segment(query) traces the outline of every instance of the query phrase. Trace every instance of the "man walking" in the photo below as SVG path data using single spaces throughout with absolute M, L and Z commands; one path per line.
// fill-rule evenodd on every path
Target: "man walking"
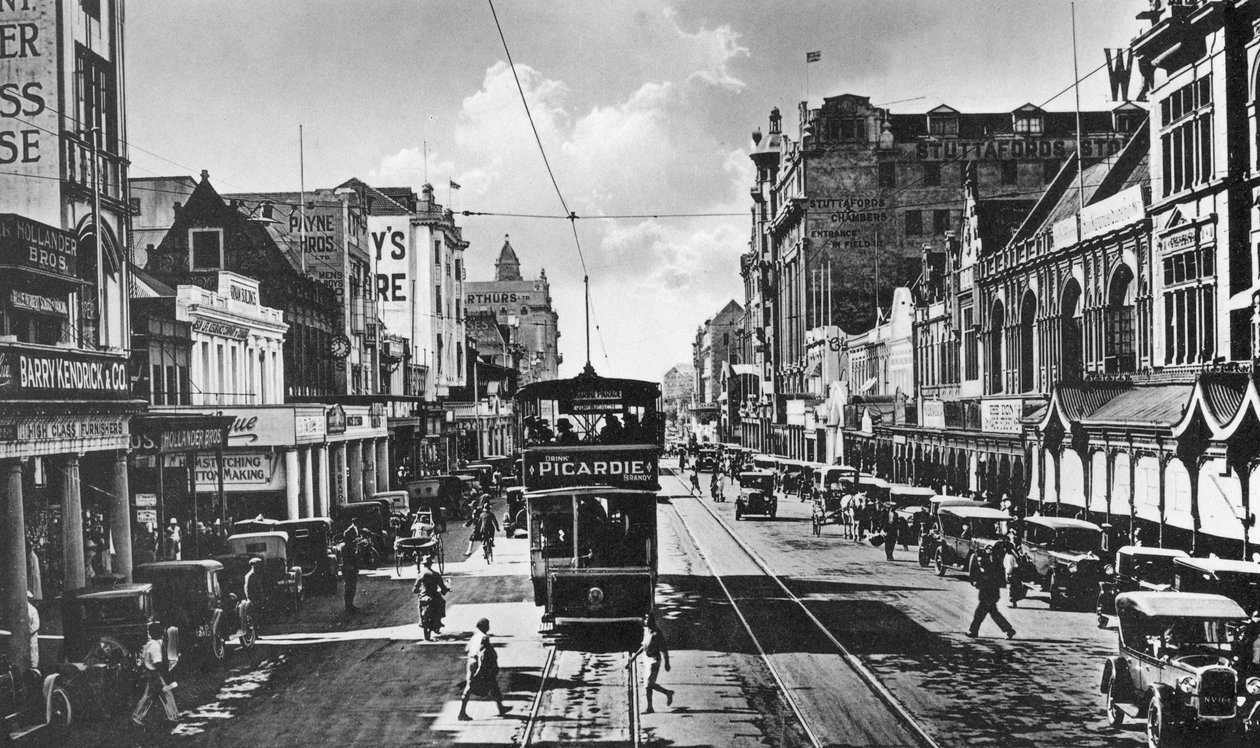
M 697 461 L 693 463 L 691 471 L 690 480 L 692 490 L 695 496 L 700 497 L 702 494 L 699 479 L 699 462 Z
M 649 673 L 646 693 L 647 705 L 644 713 L 654 713 L 652 700 L 654 691 L 665 694 L 668 706 L 672 706 L 675 692 L 659 685 L 658 678 L 663 660 L 665 671 L 670 671 L 669 651 L 665 637 L 658 627 L 653 614 L 649 613 L 643 619 L 644 632 L 641 645 L 630 657 L 626 667 L 631 669 L 640 653 L 644 654 L 650 661 Z
M 895 505 L 891 504 L 888 507 L 887 512 L 884 548 L 887 561 L 894 561 L 894 547 L 900 535 L 901 525 L 901 517 L 896 511 Z
M 1016 635 L 1016 631 L 998 609 L 997 605 L 1000 600 L 1002 587 L 1005 583 L 1005 572 L 1000 558 L 994 558 L 991 550 L 982 550 L 974 556 L 970 571 L 971 583 L 978 589 L 979 599 L 967 636 L 974 638 L 978 636 L 979 628 L 986 616 L 991 618 L 1005 633 L 1007 638 L 1011 639 Z
M 27 599 L 29 626 L 29 645 L 32 668 L 38 669 L 40 665 L 38 635 L 41 625 L 39 613 L 34 604 L 34 594 L 28 590 Z
M 458 719 L 462 721 L 468 721 L 472 719 L 466 712 L 468 701 L 473 693 L 490 696 L 496 703 L 500 716 L 507 715 L 511 709 L 503 704 L 503 698 L 497 682 L 498 668 L 497 655 L 494 644 L 489 637 L 489 620 L 482 617 L 476 624 L 477 631 L 470 640 L 467 648 L 465 685 L 461 698 L 461 704 Z
M 179 716 L 177 707 L 171 690 L 175 684 L 167 684 L 164 677 L 166 669 L 162 648 L 163 629 L 159 622 L 153 621 L 148 626 L 148 640 L 141 651 L 142 671 L 145 682 L 145 690 L 131 717 L 133 723 L 138 727 L 142 726 L 154 699 L 161 701 L 167 721 L 177 722 Z
M 344 595 L 345 613 L 355 613 L 360 610 L 354 604 L 356 594 L 359 568 L 359 543 L 361 535 L 355 519 L 351 518 L 349 525 L 343 534 L 343 547 L 341 563 L 344 585 Z

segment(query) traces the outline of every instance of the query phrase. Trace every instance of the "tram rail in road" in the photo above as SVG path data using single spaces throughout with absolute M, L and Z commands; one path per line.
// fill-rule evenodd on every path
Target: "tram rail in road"
M 563 744 L 641 746 L 638 667 L 628 667 L 628 653 L 624 651 L 591 652 L 578 648 L 566 648 L 561 641 L 554 640 L 547 645 L 547 653 L 527 719 L 516 745 L 523 746 L 547 746 Z
M 768 565 L 760 555 L 739 537 L 722 517 L 710 507 L 707 500 L 701 498 L 696 501 L 756 567 L 780 589 L 786 598 L 799 608 L 812 624 L 835 649 L 845 663 L 885 708 L 914 738 L 924 748 L 940 748 L 939 744 L 924 727 L 856 656 L 851 653 L 826 627 L 807 606 Z M 683 525 L 695 546 L 721 588 L 757 649 L 772 676 L 812 744 L 818 748 L 833 742 L 822 740 L 808 720 L 801 705 L 786 684 L 780 672 L 766 651 L 737 601 L 689 525 L 683 520 Z M 691 496 L 689 489 L 675 469 L 667 471 L 682 487 L 684 496 Z

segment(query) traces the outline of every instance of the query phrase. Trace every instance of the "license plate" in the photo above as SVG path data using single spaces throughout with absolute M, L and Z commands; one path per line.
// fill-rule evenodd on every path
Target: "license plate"
M 208 624 L 202 624 L 197 627 L 196 632 L 196 637 L 203 638 L 210 637 L 212 634 L 212 627 Z

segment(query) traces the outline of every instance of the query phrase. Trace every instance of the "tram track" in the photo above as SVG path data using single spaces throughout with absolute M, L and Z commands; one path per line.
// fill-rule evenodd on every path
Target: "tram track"
M 847 667 L 878 701 L 889 715 L 912 736 L 916 744 L 925 748 L 941 748 L 939 744 L 926 729 L 856 656 L 835 636 L 756 551 L 734 532 L 726 521 L 702 498 L 696 502 L 724 532 L 747 559 L 753 563 L 809 621 L 812 629 L 821 634 Z M 726 597 L 758 652 L 772 678 L 799 722 L 810 743 L 817 748 L 834 743 L 826 739 L 806 715 L 806 709 L 789 688 L 784 675 L 774 661 L 733 593 L 690 525 L 684 520 L 682 525 Z M 679 482 L 685 496 L 692 496 L 676 470 L 661 469 Z
M 524 748 L 528 746 L 588 745 L 599 744 L 638 748 L 642 745 L 638 685 L 638 668 L 632 665 L 627 651 L 595 652 L 569 647 L 562 639 L 548 642 L 546 656 L 527 719 L 515 744 Z

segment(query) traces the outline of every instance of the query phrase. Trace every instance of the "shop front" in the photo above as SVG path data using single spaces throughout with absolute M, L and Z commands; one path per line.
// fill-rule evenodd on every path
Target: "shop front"
M 368 405 L 336 405 L 326 407 L 325 418 L 326 450 L 329 454 L 331 469 L 330 498 L 333 506 L 367 499 L 375 492 L 388 490 L 389 482 L 388 428 L 381 408 Z

